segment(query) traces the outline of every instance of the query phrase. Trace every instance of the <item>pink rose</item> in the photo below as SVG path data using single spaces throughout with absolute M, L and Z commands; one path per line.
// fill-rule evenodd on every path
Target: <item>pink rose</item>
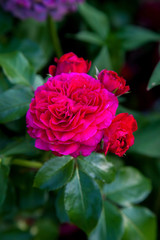
M 105 69 L 103 70 L 99 73 L 98 78 L 100 81 L 108 91 L 113 92 L 114 92 L 116 96 L 122 95 L 123 94 L 129 91 L 130 90 L 129 86 L 126 86 L 126 80 L 121 77 L 119 77 L 117 73 L 113 71 L 109 71 Z
M 50 75 L 54 76 L 63 73 L 68 73 L 72 72 L 81 73 L 88 73 L 89 70 L 91 66 L 91 62 L 88 62 L 88 60 L 85 61 L 83 58 L 78 58 L 77 55 L 72 52 L 71 52 L 63 55 L 59 60 L 56 57 L 55 60 L 56 64 L 57 62 L 57 67 L 54 65 L 49 66 L 49 71 Z
M 104 135 L 104 148 L 105 154 L 109 151 L 121 157 L 122 157 L 127 150 L 134 144 L 134 139 L 133 132 L 137 130 L 137 123 L 133 116 L 128 114 L 129 113 L 120 113 L 122 114 L 118 114 L 113 120 L 111 124 L 108 128 L 106 128 Z
M 104 131 L 111 123 L 115 115 L 116 110 L 118 106 L 118 101 L 114 94 L 107 91 L 99 81 L 84 73 L 71 73 L 69 74 L 63 73 L 59 75 L 49 78 L 47 82 L 42 86 L 38 87 L 35 93 L 35 97 L 33 98 L 27 113 L 27 122 L 28 132 L 30 136 L 36 139 L 35 146 L 40 149 L 48 151 L 49 149 L 54 153 L 64 155 L 69 155 L 76 157 L 80 155 L 87 156 L 91 154 L 91 152 L 95 150 L 103 137 Z

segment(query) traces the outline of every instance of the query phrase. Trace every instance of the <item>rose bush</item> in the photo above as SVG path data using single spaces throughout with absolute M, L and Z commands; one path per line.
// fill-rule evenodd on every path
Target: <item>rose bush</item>
M 134 140 L 133 131 L 134 133 L 137 129 L 137 123 L 133 116 L 128 114 L 129 113 L 120 113 L 122 114 L 118 114 L 113 120 L 111 125 L 107 128 L 106 128 L 104 136 L 104 150 L 106 155 L 108 151 L 114 153 L 120 157 L 122 157 L 127 150 L 134 144 Z
M 88 60 L 85 61 L 83 58 L 76 57 L 78 56 L 72 52 L 64 54 L 58 61 L 58 58 L 55 58 L 55 63 L 56 61 L 57 65 L 58 66 L 52 65 L 49 67 L 49 71 L 50 75 L 54 76 L 63 73 L 68 73 L 72 72 L 83 73 L 88 73 L 89 70 L 91 66 L 91 62 L 88 62 Z
M 32 138 L 36 138 L 35 146 L 40 149 L 53 151 L 54 154 L 71 155 L 76 157 L 80 155 L 87 156 L 96 149 L 97 145 L 102 139 L 105 129 L 111 124 L 112 120 L 115 116 L 116 110 L 118 106 L 118 101 L 116 96 L 105 89 L 99 81 L 84 73 L 62 73 L 62 74 L 49 78 L 45 84 L 37 89 L 30 105 L 30 108 L 27 114 L 27 122 L 28 132 Z

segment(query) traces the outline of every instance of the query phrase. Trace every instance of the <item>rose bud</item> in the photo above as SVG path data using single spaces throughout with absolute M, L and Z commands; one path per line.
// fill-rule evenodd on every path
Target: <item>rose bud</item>
M 120 77 L 119 77 L 117 73 L 113 71 L 110 71 L 105 69 L 103 70 L 99 73 L 98 78 L 100 81 L 108 91 L 112 92 L 117 96 L 119 96 L 129 91 L 130 90 L 129 86 L 126 86 L 126 82 L 124 78 Z
M 78 56 L 72 52 L 71 52 L 63 55 L 59 60 L 56 57 L 55 60 L 56 64 L 57 62 L 57 67 L 56 67 L 53 65 L 52 64 L 49 68 L 49 74 L 53 76 L 58 75 L 62 73 L 68 73 L 72 72 L 79 73 L 88 73 L 89 70 L 91 66 L 91 62 L 88 62 L 88 60 L 84 60 L 83 58 L 76 57 Z
M 111 124 L 108 128 L 106 128 L 104 136 L 104 150 L 106 155 L 108 150 L 109 151 L 119 156 L 120 157 L 122 157 L 127 150 L 134 144 L 134 139 L 133 132 L 137 130 L 137 123 L 133 116 L 128 114 L 129 113 L 120 113 L 122 114 L 118 114 L 113 120 Z

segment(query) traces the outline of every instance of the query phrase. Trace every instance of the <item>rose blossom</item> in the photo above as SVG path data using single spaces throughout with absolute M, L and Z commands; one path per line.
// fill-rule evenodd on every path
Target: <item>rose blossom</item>
M 43 21 L 46 20 L 47 16 L 49 15 L 56 20 L 60 20 L 68 13 L 74 11 L 76 11 L 78 4 L 79 3 L 83 2 L 84 0 L 34 0 L 0 0 L 0 4 L 5 10 L 10 12 L 15 16 L 21 19 L 33 18 L 39 21 Z
M 35 93 L 35 97 L 33 98 L 27 113 L 27 122 L 28 132 L 31 137 L 36 138 L 35 146 L 40 149 L 48 151 L 49 150 L 56 154 L 69 155 L 76 157 L 80 155 L 87 156 L 91 154 L 91 152 L 95 150 L 97 145 L 101 140 L 104 133 L 104 129 L 110 125 L 115 115 L 116 110 L 118 106 L 118 101 L 114 94 L 107 91 L 99 81 L 84 73 L 69 73 L 71 74 L 62 73 L 62 74 L 49 78 L 47 82 L 42 86 L 38 87 Z
M 71 52 L 63 55 L 59 60 L 56 58 L 55 57 L 55 61 L 57 64 L 57 68 L 55 65 L 51 65 L 49 68 L 49 74 L 53 76 L 58 75 L 62 73 L 68 73 L 72 72 L 81 73 L 88 73 L 89 70 L 91 66 L 91 62 L 88 62 L 88 60 L 84 60 L 83 58 L 76 57 L 78 56 L 72 52 Z
M 133 132 L 137 130 L 137 123 L 133 116 L 128 114 L 129 113 L 120 113 L 122 114 L 118 114 L 113 120 L 111 124 L 108 128 L 106 128 L 104 135 L 104 148 L 105 154 L 109 151 L 121 157 L 134 143 L 134 139 Z
M 123 94 L 129 91 L 130 90 L 129 86 L 126 86 L 126 80 L 121 77 L 119 77 L 117 73 L 113 71 L 110 71 L 105 69 L 103 70 L 99 73 L 98 78 L 100 81 L 108 91 L 113 92 L 115 91 L 115 95 L 118 96 Z

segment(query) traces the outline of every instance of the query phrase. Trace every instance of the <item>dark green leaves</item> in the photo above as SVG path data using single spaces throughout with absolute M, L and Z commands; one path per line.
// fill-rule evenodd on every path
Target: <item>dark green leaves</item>
M 76 170 L 72 180 L 67 184 L 65 191 L 65 208 L 69 217 L 70 221 L 72 222 L 85 231 L 85 232 L 90 233 L 90 232 L 96 225 L 98 221 L 101 211 L 102 205 L 101 200 L 101 196 L 97 185 L 92 179 L 82 172 L 77 169 Z
M 5 74 L 8 78 L 11 83 L 15 84 L 19 84 L 27 86 L 30 86 L 33 81 L 34 77 L 34 70 L 30 65 L 28 61 L 21 52 L 13 52 L 12 53 L 0 54 L 0 67 L 1 65 Z
M 96 45 L 101 45 L 99 46 L 103 45 L 103 42 L 101 38 L 96 34 L 92 32 L 87 31 L 84 31 L 80 32 L 73 36 L 77 39 L 88 43 L 92 43 Z
M 150 181 L 146 178 L 137 170 L 131 167 L 124 167 L 119 170 L 119 171 L 115 180 L 115 181 L 108 185 L 105 185 L 104 190 L 104 192 L 108 198 L 120 205 L 125 206 L 126 206 L 132 203 L 138 203 L 143 200 L 144 200 L 151 190 L 151 185 Z
M 73 173 L 73 167 L 74 165 L 73 158 L 69 156 L 65 156 L 61 157 L 56 157 L 46 162 L 41 168 L 38 172 L 35 177 L 34 184 L 34 186 L 39 188 L 41 189 L 54 190 L 59 188 L 63 186 L 68 182 L 71 177 Z
M 154 157 L 160 157 L 160 150 L 159 143 L 160 129 L 159 118 L 158 116 L 158 120 L 154 121 L 151 118 L 151 123 L 148 124 L 142 128 L 135 134 L 135 143 L 131 149 L 131 151 L 142 154 L 147 156 Z
M 88 24 L 101 38 L 106 38 L 107 34 L 109 30 L 109 25 L 107 17 L 104 13 L 98 10 L 90 5 L 86 3 L 84 3 L 79 6 L 80 15 L 81 14 Z
M 109 183 L 113 181 L 115 176 L 115 170 L 113 165 L 111 164 L 113 163 L 108 162 L 103 154 L 93 153 L 90 156 L 86 157 L 79 157 L 78 159 L 78 163 L 82 171 L 83 171 L 87 174 L 94 178 L 101 180 L 101 181 Z
M 3 123 L 11 121 L 18 119 L 24 115 L 28 109 L 29 107 L 29 105 L 33 96 L 33 92 L 29 88 L 25 87 L 21 87 L 19 88 L 13 88 L 8 90 L 1 94 L 0 99 L 0 123 Z
M 125 227 L 125 231 L 124 235 L 122 239 L 125 240 L 156 240 L 156 222 L 155 215 L 149 210 L 143 207 L 130 207 L 122 210 L 124 221 Z
M 90 236 L 89 240 L 99 240 L 97 239 L 104 240 L 120 240 L 123 234 L 124 230 L 123 220 L 122 215 L 120 211 L 117 207 L 110 203 L 111 202 L 106 201 L 104 204 L 103 208 L 102 213 L 97 226 Z
M 104 240 L 122 240 L 156 240 L 156 220 L 155 216 L 151 211 L 146 208 L 142 207 L 134 206 L 122 209 L 119 209 L 108 201 L 107 201 L 105 202 L 104 203 L 104 207 L 99 221 L 97 226 L 93 232 L 92 232 L 90 237 L 89 240 L 95 240 L 99 239 Z
M 124 206 L 142 201 L 146 197 L 149 192 L 150 188 L 150 182 L 144 177 L 136 169 L 129 167 L 122 167 L 118 173 L 115 181 L 110 184 L 106 184 L 103 191 L 104 195 L 103 200 L 103 210 L 98 224 L 95 229 L 91 234 L 89 240 L 95 240 L 99 239 L 104 240 L 139 240 L 156 240 L 156 224 L 155 215 L 149 210 L 145 208 L 136 206 L 128 207 Z M 121 207 L 117 206 L 121 205 Z
M 132 25 L 124 28 L 123 30 L 119 35 L 119 36 L 123 41 L 123 47 L 127 50 L 132 50 L 137 48 L 149 42 L 153 42 L 158 41 L 160 40 L 160 35 L 149 30 L 141 27 L 133 26 Z
M 159 61 L 154 70 L 149 81 L 148 85 L 147 90 L 149 90 L 158 85 L 160 85 L 160 61 Z
M 100 51 L 99 53 L 92 64 L 92 66 L 90 72 L 91 75 L 95 75 L 96 71 L 95 72 L 95 67 L 97 67 L 100 72 L 103 69 L 108 68 L 106 69 L 111 69 L 111 63 L 109 54 L 107 46 L 103 46 Z

